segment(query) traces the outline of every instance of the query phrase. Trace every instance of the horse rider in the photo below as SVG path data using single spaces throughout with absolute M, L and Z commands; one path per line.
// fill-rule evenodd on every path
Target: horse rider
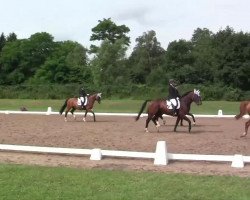
M 170 101 L 173 108 L 173 114 L 176 115 L 178 111 L 178 109 L 177 109 L 179 105 L 180 101 L 179 102 L 180 96 L 180 95 L 177 89 L 178 84 L 177 83 L 174 79 L 170 79 L 169 82 L 168 87 L 169 85 L 168 90 L 169 94 L 168 95 L 168 100 Z
M 81 102 L 81 106 L 83 110 L 87 104 L 87 94 L 83 87 L 81 87 L 79 91 L 79 95 Z

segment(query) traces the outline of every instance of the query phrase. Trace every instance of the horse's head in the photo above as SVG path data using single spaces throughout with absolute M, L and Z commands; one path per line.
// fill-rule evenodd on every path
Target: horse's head
M 194 88 L 193 95 L 193 100 L 197 105 L 201 105 L 202 103 L 202 98 L 200 94 L 200 91 L 195 89 Z
M 101 102 L 101 97 L 102 93 L 97 93 L 96 96 L 96 98 L 95 98 L 100 105 Z

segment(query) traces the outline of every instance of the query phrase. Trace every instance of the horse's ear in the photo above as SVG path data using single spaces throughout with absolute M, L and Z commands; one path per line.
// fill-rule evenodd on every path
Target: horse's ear
M 196 95 L 200 96 L 200 91 L 195 89 L 194 90 L 194 94 L 198 94 Z

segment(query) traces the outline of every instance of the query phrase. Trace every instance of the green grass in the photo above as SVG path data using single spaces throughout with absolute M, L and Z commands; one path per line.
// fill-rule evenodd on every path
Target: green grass
M 22 106 L 26 107 L 30 111 L 46 111 L 48 107 L 52 107 L 52 111 L 59 111 L 65 100 L 41 100 L 19 99 L 0 99 L 0 110 L 19 110 Z M 140 110 L 143 100 L 103 100 L 99 105 L 96 101 L 94 108 L 95 112 L 114 112 L 136 113 Z M 204 101 L 202 105 L 198 106 L 193 103 L 191 108 L 191 112 L 195 114 L 217 114 L 219 109 L 223 110 L 223 114 L 237 114 L 239 110 L 239 102 L 219 101 Z
M 0 199 L 9 200 L 17 199 L 22 200 L 32 199 L 39 200 L 54 199 L 52 200 L 63 199 L 88 199 L 117 200 L 121 199 L 128 200 L 137 199 L 148 200 L 159 199 L 178 200 L 197 199 L 208 200 L 212 199 L 215 200 L 219 199 L 236 200 L 250 200 L 250 179 L 246 178 L 223 176 L 196 176 L 177 174 L 158 173 L 150 172 L 135 172 L 108 170 L 89 170 L 65 168 L 61 167 L 56 168 L 24 166 L 20 165 L 0 165 Z

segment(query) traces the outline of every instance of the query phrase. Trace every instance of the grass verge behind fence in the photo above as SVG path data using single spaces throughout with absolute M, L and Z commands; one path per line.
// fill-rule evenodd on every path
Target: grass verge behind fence
M 20 110 L 21 107 L 25 107 L 30 111 L 47 111 L 47 107 L 52 107 L 52 111 L 58 111 L 64 103 L 66 99 L 58 100 L 46 100 L 44 99 L 40 100 L 24 99 L 0 99 L 0 110 Z M 95 103 L 94 108 L 94 112 L 107 112 L 112 113 L 116 112 L 121 113 L 136 113 L 139 111 L 144 100 L 132 100 L 128 99 L 120 100 L 107 100 L 103 99 L 101 104 Z M 195 114 L 218 114 L 218 110 L 222 110 L 224 114 L 236 115 L 239 111 L 239 106 L 240 102 L 222 101 L 203 101 L 203 103 L 200 107 L 193 103 L 191 106 L 191 112 Z M 145 111 L 146 113 L 146 108 Z

